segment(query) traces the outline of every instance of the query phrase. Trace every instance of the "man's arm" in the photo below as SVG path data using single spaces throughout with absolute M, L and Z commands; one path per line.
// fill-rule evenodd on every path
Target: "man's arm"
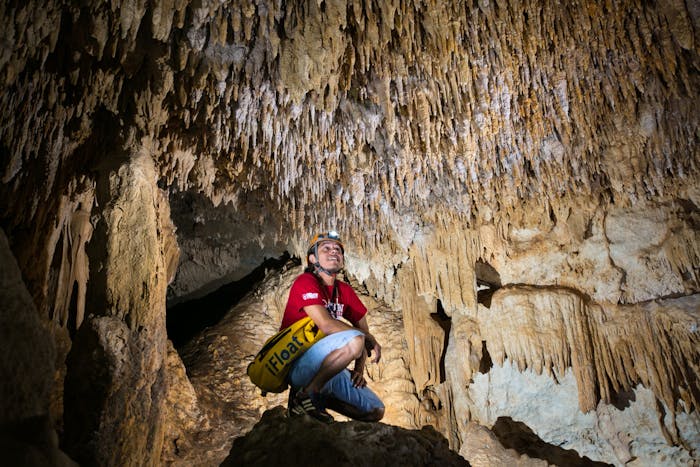
M 303 307 L 303 308 L 306 313 L 314 322 L 325 335 L 328 335 L 339 332 L 354 329 L 344 322 L 333 318 L 324 306 L 316 304 L 314 305 L 310 305 Z

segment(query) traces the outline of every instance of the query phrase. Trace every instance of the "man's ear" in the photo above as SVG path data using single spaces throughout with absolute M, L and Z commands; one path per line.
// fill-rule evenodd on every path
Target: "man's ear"
M 308 260 L 309 264 L 314 265 L 317 261 L 317 260 L 316 256 L 312 253 L 308 256 Z

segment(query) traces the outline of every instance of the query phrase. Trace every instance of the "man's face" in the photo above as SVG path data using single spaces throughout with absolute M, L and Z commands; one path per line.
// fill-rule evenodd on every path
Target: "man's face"
M 318 261 L 323 268 L 334 273 L 340 271 L 344 265 L 344 259 L 342 250 L 339 244 L 331 240 L 325 240 L 318 244 L 317 249 L 318 257 Z M 311 256 L 314 257 L 313 253 Z

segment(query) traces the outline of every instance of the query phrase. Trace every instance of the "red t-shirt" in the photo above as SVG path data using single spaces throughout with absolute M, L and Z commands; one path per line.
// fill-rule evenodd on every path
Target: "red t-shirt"
M 313 273 L 304 273 L 296 279 L 291 287 L 281 326 L 282 329 L 307 316 L 303 308 L 306 306 L 318 304 L 324 306 L 334 318 L 338 319 L 342 317 L 354 325 L 365 316 L 367 309 L 359 299 L 351 286 L 344 282 L 336 280 L 338 286 L 337 297 L 333 300 L 333 286 L 326 286 L 323 292 L 321 283 Z

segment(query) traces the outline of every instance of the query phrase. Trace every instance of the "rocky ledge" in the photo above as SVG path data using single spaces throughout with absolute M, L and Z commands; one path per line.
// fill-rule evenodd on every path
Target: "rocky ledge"
M 369 423 L 353 421 L 325 424 L 309 417 L 286 417 L 284 407 L 278 406 L 265 412 L 259 423 L 246 435 L 235 440 L 229 455 L 221 465 L 222 467 L 286 465 L 290 466 L 315 465 L 321 467 L 400 465 L 405 467 L 437 465 L 444 466 L 470 466 L 467 461 L 449 448 L 447 440 L 430 426 L 419 430 L 411 430 L 379 423 Z

